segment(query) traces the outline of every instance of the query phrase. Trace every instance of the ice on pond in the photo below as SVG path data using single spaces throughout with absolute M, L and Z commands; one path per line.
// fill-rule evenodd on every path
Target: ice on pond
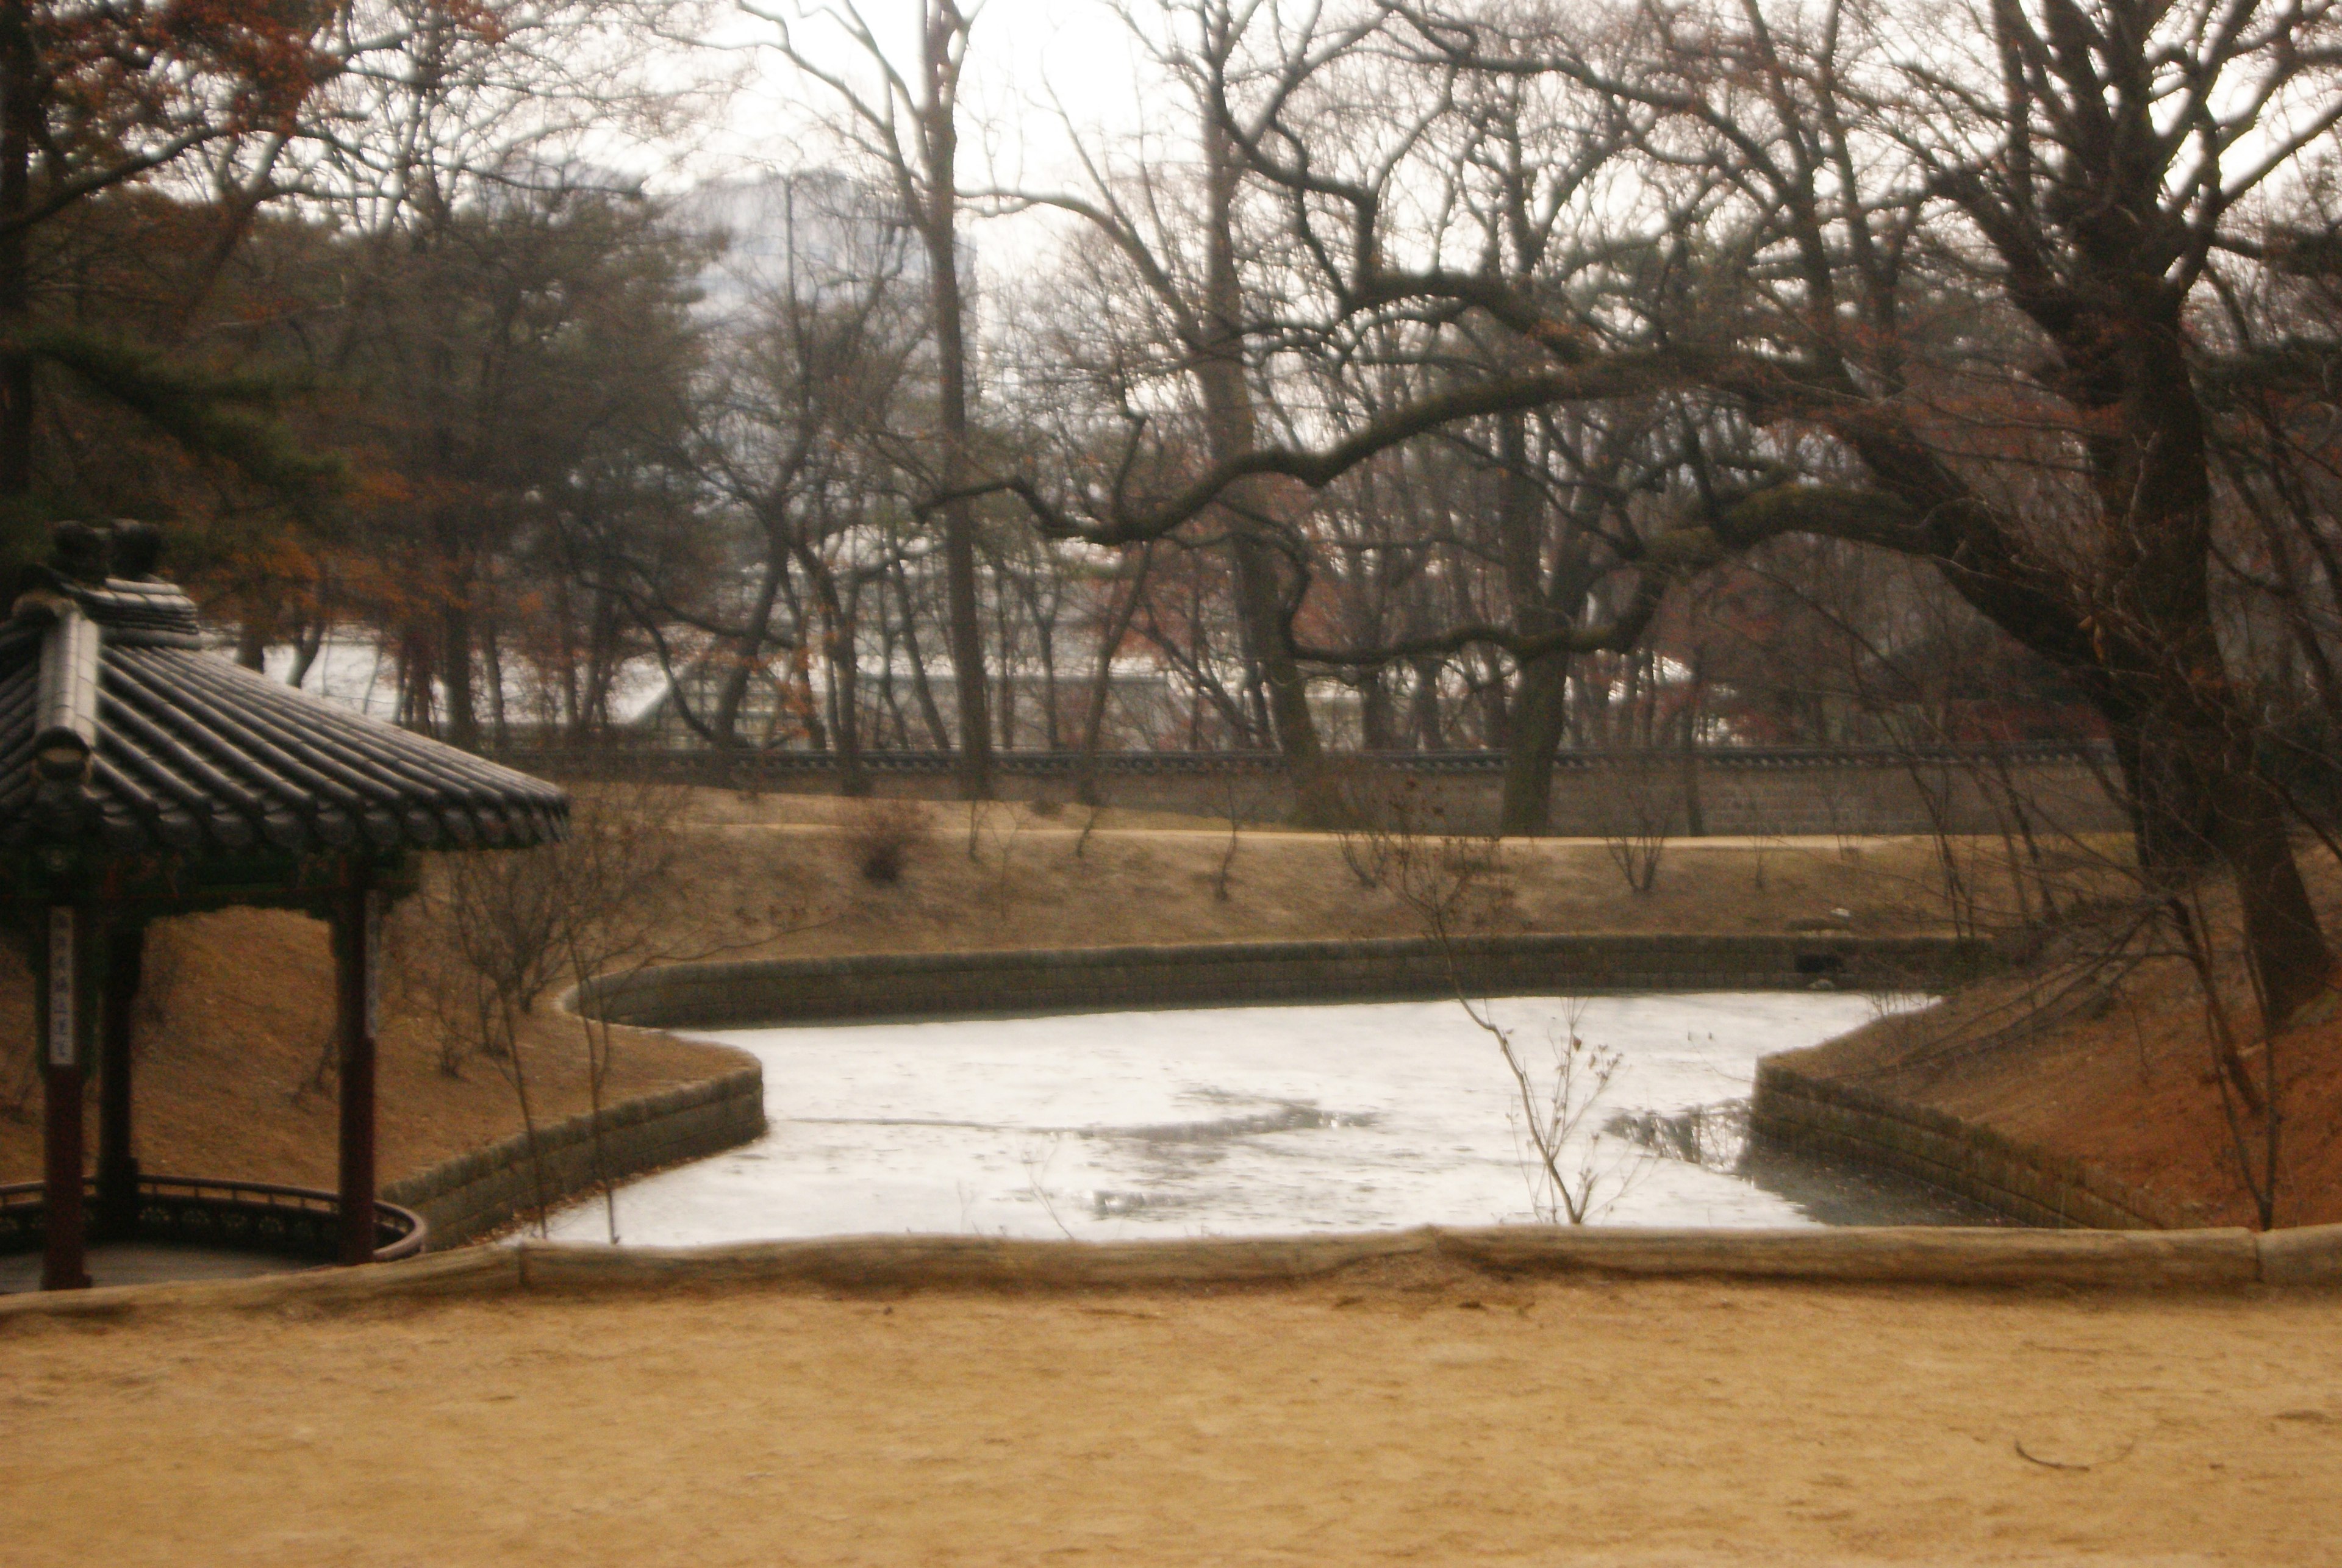
M 749 1051 L 763 1062 L 770 1132 L 754 1144 L 626 1186 L 617 1198 L 621 1240 L 669 1245 L 839 1233 L 913 1232 L 1098 1239 L 1361 1230 L 1426 1223 L 1486 1224 L 1536 1217 L 1520 1096 L 1495 1042 L 1454 1002 L 1208 1009 L 734 1031 L 702 1036 Z M 1562 1165 L 1596 1172 L 1598 1219 L 1610 1223 L 1766 1226 L 1817 1223 L 1811 1208 L 1736 1171 L 1733 1106 L 1746 1104 L 1758 1057 L 1843 1034 L 1877 1015 L 1877 1000 L 1854 994 L 1766 993 L 1614 996 L 1578 1003 L 1578 1036 L 1617 1054 L 1619 1066 Z M 1557 999 L 1503 998 L 1489 1004 L 1531 1068 L 1545 1071 L 1572 1004 Z M 555 1235 L 606 1240 L 603 1204 L 595 1200 L 555 1216 Z

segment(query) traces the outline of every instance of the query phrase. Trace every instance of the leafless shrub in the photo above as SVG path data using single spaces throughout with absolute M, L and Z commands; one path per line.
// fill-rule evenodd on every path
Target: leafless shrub
M 307 1032 L 314 1042 L 310 1068 L 287 1098 L 297 1104 L 312 1094 L 325 1094 L 337 1081 L 341 1057 L 339 1007 L 330 993 L 319 1000 Z
M 926 816 L 917 803 L 907 799 L 873 796 L 856 801 L 848 810 L 840 839 L 856 871 L 865 880 L 876 885 L 894 885 L 901 881 L 916 852 L 927 842 L 929 833 Z
M 1957 832 L 1954 825 L 1955 793 L 1959 775 L 1943 755 L 1931 756 L 1897 730 L 1897 739 L 1908 779 L 1926 813 L 1940 876 L 1945 913 L 1956 935 L 1971 937 L 1983 934 L 1989 919 L 1977 849 L 1973 835 Z
M 1510 890 L 1500 838 L 1447 832 L 1446 810 L 1412 778 L 1386 784 L 1355 775 L 1346 784 L 1341 844 L 1346 863 L 1362 886 L 1386 891 L 1399 901 L 1443 954 L 1457 1002 L 1472 1024 L 1493 1040 L 1513 1084 L 1515 1102 L 1507 1114 L 1521 1144 L 1533 1214 L 1540 1223 L 1585 1224 L 1633 1180 L 1604 1154 L 1601 1134 L 1579 1135 L 1622 1064 L 1617 1051 L 1586 1041 L 1579 1029 L 1587 1003 L 1580 998 L 1566 999 L 1560 1027 L 1548 1034 L 1542 1061 L 1512 1027 L 1500 1024 L 1486 998 L 1475 999 L 1463 970 L 1456 942 L 1487 918 Z M 1605 1197 L 1603 1188 L 1616 1177 L 1616 1189 Z
M 34 1118 L 33 1103 L 42 1085 L 38 1052 L 30 1031 L 25 1031 L 21 1039 L 0 1042 L 0 1049 L 8 1052 L 0 1061 L 6 1061 L 5 1097 L 0 1097 L 0 1115 L 11 1122 L 24 1124 Z
M 2248 1030 L 2227 994 L 2219 927 L 2207 906 L 2200 882 L 2174 894 L 2164 908 L 2166 923 L 2196 984 L 2211 1064 L 2209 1078 L 2216 1084 L 2238 1175 L 2264 1231 L 2274 1226 L 2280 1192 L 2283 1116 L 2281 1109 L 2282 1087 L 2278 1068 L 2285 1031 L 2267 1027 L 2267 1005 L 2256 994 L 2254 998 L 2263 1023 L 2257 1041 L 2247 1046 Z
M 438 1024 L 442 1070 L 457 1074 L 472 1054 L 488 1058 L 513 1089 L 530 1148 L 537 1223 L 542 1231 L 551 1200 L 537 1142 L 537 1118 L 522 1034 L 523 1022 L 555 987 L 664 963 L 684 962 L 763 943 L 803 924 L 803 911 L 741 895 L 726 902 L 688 872 L 686 840 L 672 828 L 683 804 L 680 792 L 650 784 L 600 786 L 574 802 L 570 834 L 561 843 L 525 852 L 459 854 L 437 857 L 422 894 L 401 913 L 397 943 L 406 986 Z M 602 1110 L 615 1041 L 611 1025 L 583 1009 L 578 1013 L 591 1109 Z M 599 1144 L 597 1117 L 594 1159 L 616 1238 L 615 1205 Z
M 1254 815 L 1261 805 L 1267 785 L 1258 778 L 1246 779 L 1232 767 L 1220 774 L 1220 804 L 1229 835 L 1215 874 L 1214 890 L 1216 902 L 1227 903 L 1232 899 L 1233 869 L 1240 846 L 1240 832 L 1243 823 Z
M 981 867 L 987 849 L 994 864 L 990 898 L 996 921 L 1005 925 L 1015 908 L 1016 885 L 1013 876 L 1015 851 L 1026 825 L 1026 816 L 1012 804 L 970 802 L 969 859 Z
M 1471 927 L 1509 892 L 1500 838 L 1450 832 L 1446 808 L 1412 776 L 1391 780 L 1374 775 L 1355 775 L 1345 783 L 1344 800 L 1346 825 L 1337 834 L 1345 863 L 1361 887 L 1387 892 L 1406 908 L 1429 935 L 1444 940 Z
M 1230 901 L 1231 874 L 1239 845 L 1240 818 L 1234 774 L 1223 776 L 1224 811 L 1227 823 L 1228 835 L 1226 847 L 1216 869 L 1214 884 L 1216 902 L 1226 903 Z
M 1534 1061 L 1514 1030 L 1498 1024 L 1486 1001 L 1476 1004 L 1459 990 L 1458 999 L 1473 1024 L 1494 1039 L 1515 1086 L 1516 1104 L 1508 1115 L 1524 1147 L 1524 1173 L 1529 1186 L 1532 1213 L 1540 1223 L 1582 1225 L 1622 1193 L 1635 1174 L 1603 1157 L 1603 1134 L 1578 1135 L 1606 1093 L 1623 1061 L 1616 1048 L 1587 1043 L 1579 1031 L 1588 1002 L 1584 998 L 1566 998 L 1560 1025 L 1547 1033 L 1544 1061 Z M 1617 1190 L 1604 1196 L 1603 1186 L 1616 1176 Z
M 1077 1239 L 1061 1216 L 1046 1186 L 1046 1176 L 1064 1137 L 1062 1133 L 1052 1132 L 1046 1135 L 1046 1154 L 1038 1153 L 1029 1144 L 1020 1153 L 1020 1164 L 1025 1171 L 1026 1193 L 1041 1207 L 1052 1224 L 1066 1241 Z
M 1618 869 L 1631 892 L 1642 895 L 1655 891 L 1659 866 L 1678 811 L 1679 783 L 1656 754 L 1621 758 L 1605 781 L 1607 787 L 1603 811 L 1602 838 L 1610 861 Z
M 2181 1007 L 2205 1040 L 2202 1082 L 2217 1093 L 2239 1183 L 2262 1228 L 2274 1224 L 2281 1203 L 2285 1028 L 2272 1028 L 2257 971 L 2249 963 L 2231 874 L 2208 854 L 2153 867 L 2058 827 L 2054 812 L 2025 789 L 2005 760 L 1987 754 L 1972 778 L 1982 808 L 1993 814 L 1988 833 L 1960 833 L 1948 810 L 1949 788 L 1917 779 L 1931 812 L 1942 908 L 1961 934 L 1991 936 L 2021 964 L 2005 1000 L 1942 1026 L 1912 1025 L 1909 1044 L 1863 1075 L 1915 1074 L 1930 1079 L 1985 1055 L 2024 1049 L 2050 1032 L 2123 1007 L 2128 1015 L 2141 1084 L 2151 1076 L 2146 1031 L 2129 983 L 2158 964 L 2177 961 L 2192 982 L 2193 997 Z
M 1860 842 L 1866 832 L 1865 819 L 1869 815 L 1866 802 L 1846 800 L 1843 784 L 1833 784 L 1823 791 L 1821 798 L 1827 813 L 1830 833 L 1841 859 L 1852 861 L 1861 858 L 1862 849 Z
M 142 1039 L 158 1039 L 175 1015 L 174 994 L 185 968 L 180 921 L 158 921 L 149 924 L 141 959 L 141 981 L 134 1004 L 134 1020 Z M 22 1038 L 0 1038 L 0 1119 L 22 1124 L 33 1120 L 43 1084 L 37 1044 L 28 1031 Z M 29 973 L 24 982 L 29 994 Z
M 40 1084 L 36 1054 L 28 1048 L 15 1053 L 16 1059 L 11 1069 L 5 1104 L 0 1104 L 0 1114 L 12 1122 L 22 1124 L 31 1121 L 31 1101 Z
M 139 958 L 139 982 L 133 1004 L 134 1027 L 149 1039 L 170 1027 L 178 1014 L 181 999 L 179 994 L 185 975 L 188 934 L 185 923 L 165 919 L 149 924 Z

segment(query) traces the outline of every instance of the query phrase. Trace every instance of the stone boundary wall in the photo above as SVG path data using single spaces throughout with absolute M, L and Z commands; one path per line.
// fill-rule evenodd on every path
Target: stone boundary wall
M 1473 994 L 1570 994 L 1673 990 L 1929 990 L 1975 977 L 1994 964 L 1987 944 L 1937 937 L 1870 938 L 1828 934 L 1804 936 L 1538 935 L 1460 939 L 1446 945 L 1424 938 L 881 954 L 680 964 L 588 982 L 568 1002 L 616 1023 L 653 1028 L 712 1028 L 833 1021 L 1361 1000 L 1439 999 L 1461 988 Z
M 2254 1287 L 2342 1287 L 2342 1224 L 2257 1233 L 2237 1228 L 2145 1233 L 1890 1227 L 1781 1231 L 1719 1231 L 1526 1226 L 1304 1237 L 1096 1243 L 941 1236 L 872 1236 L 670 1249 L 538 1243 L 438 1253 L 403 1262 L 229 1281 L 24 1293 L 0 1299 L 0 1329 L 16 1320 L 121 1317 L 146 1311 L 330 1309 L 393 1301 L 465 1300 L 763 1288 L 893 1294 L 919 1290 L 1021 1293 L 1290 1286 L 1404 1257 L 1426 1257 L 1487 1277 L 1595 1275 L 1998 1287 L 2050 1285 L 2109 1290 L 2237 1292 Z
M 593 1190 L 599 1179 L 619 1180 L 737 1146 L 762 1135 L 766 1129 L 761 1063 L 748 1064 L 716 1077 L 660 1090 L 575 1115 L 537 1130 L 545 1193 L 554 1203 Z M 538 1193 L 528 1138 L 524 1132 L 384 1185 L 382 1199 L 419 1212 L 430 1224 L 429 1247 L 434 1251 L 455 1246 L 502 1228 L 536 1207 Z M 598 1172 L 596 1125 L 600 1124 Z
M 2185 1223 L 2168 1205 L 2083 1162 L 2019 1143 L 1982 1124 L 1856 1085 L 1804 1074 L 1776 1058 L 1759 1062 L 1751 1114 L 1751 1134 L 1781 1145 L 1890 1170 L 1954 1193 L 2031 1226 L 2108 1230 L 2177 1230 Z
M 1907 753 L 1884 748 L 1707 748 L 1687 762 L 1680 750 L 1559 753 L 1547 831 L 1566 836 L 1601 836 L 1660 823 L 1673 835 L 1687 834 L 1694 794 L 1706 834 L 1902 834 L 2014 831 L 2008 798 L 2022 800 L 2027 824 L 2037 835 L 2127 830 L 2127 819 L 2101 783 L 2113 770 L 2103 747 L 2038 744 L 1990 752 L 1941 747 Z M 1243 753 L 1117 753 L 1102 754 L 1092 784 L 1098 804 L 1269 824 L 1290 820 L 1296 800 L 1289 780 L 1275 756 Z M 492 754 L 525 772 L 567 780 L 652 778 L 676 784 L 756 792 L 836 794 L 842 785 L 833 755 L 798 751 L 719 753 L 703 749 L 511 747 Z M 1505 756 L 1503 753 L 1355 754 L 1336 763 L 1367 796 L 1406 781 L 1457 832 L 1494 832 Z M 956 798 L 949 753 L 866 753 L 865 780 L 877 794 L 941 800 Z M 1065 753 L 1001 753 L 996 783 L 1003 798 L 1065 802 L 1074 797 L 1080 759 Z

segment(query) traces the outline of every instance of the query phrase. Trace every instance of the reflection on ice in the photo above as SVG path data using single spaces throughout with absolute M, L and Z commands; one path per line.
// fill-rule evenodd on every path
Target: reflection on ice
M 1736 1171 L 1747 1155 L 1750 1132 L 1749 1103 L 1742 1098 L 1674 1113 L 1648 1110 L 1614 1112 L 1606 1120 L 1605 1131 L 1648 1151 L 1656 1157 L 1673 1159 L 1726 1173 Z
M 1452 1003 L 1248 1008 L 743 1031 L 712 1036 L 762 1058 L 771 1131 L 758 1144 L 630 1185 L 617 1204 L 622 1240 L 673 1244 L 829 1233 L 912 1231 L 1097 1238 L 1356 1230 L 1430 1223 L 1479 1224 L 1532 1217 L 1513 1084 L 1488 1037 Z M 1800 1180 L 1766 1181 L 1762 1161 L 1745 1161 L 1746 1102 L 1757 1057 L 1855 1028 L 1876 1012 L 1869 998 L 1831 994 L 1716 994 L 1602 998 L 1583 1004 L 1579 1034 L 1619 1052 L 1623 1062 L 1586 1134 L 1611 1198 L 1600 1220 L 1637 1224 L 1793 1225 L 1848 1218 L 1946 1219 L 1869 1192 L 1817 1196 Z M 1566 1004 L 1554 999 L 1500 999 L 1497 1020 L 1530 1042 L 1560 1026 Z M 598 1202 L 557 1216 L 554 1233 L 584 1241 L 607 1236 Z

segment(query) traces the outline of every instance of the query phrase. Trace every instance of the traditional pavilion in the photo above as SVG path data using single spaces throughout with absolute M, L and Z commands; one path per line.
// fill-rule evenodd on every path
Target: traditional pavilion
M 43 1247 L 43 1289 L 84 1287 L 88 1241 L 175 1238 L 360 1263 L 420 1249 L 423 1222 L 375 1199 L 375 1048 L 379 932 L 387 901 L 413 887 L 412 854 L 420 850 L 531 847 L 566 833 L 568 798 L 552 785 L 302 693 L 205 651 L 194 604 L 177 586 L 153 576 L 160 536 L 145 524 L 57 527 L 52 564 L 30 570 L 0 636 L 0 902 L 35 974 L 36 1042 L 44 1085 L 44 1182 L 0 1189 L 0 1252 Z M 149 921 L 235 904 L 295 907 L 332 924 L 339 1052 L 339 1193 L 327 1194 L 253 1182 L 144 1174 L 134 1154 L 130 1018 Z M 85 1177 L 84 1082 L 94 1067 L 99 1084 L 95 1176 Z

